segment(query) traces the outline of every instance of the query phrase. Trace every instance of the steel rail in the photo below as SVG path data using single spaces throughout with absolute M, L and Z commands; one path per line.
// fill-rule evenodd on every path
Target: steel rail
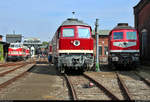
M 67 85 L 70 91 L 69 91 L 71 96 L 73 100 L 78 100 L 76 92 L 72 84 L 71 80 L 69 80 L 68 76 L 65 74 L 63 74 L 67 82 Z
M 141 80 L 150 87 L 150 80 L 146 79 L 136 72 L 132 72 L 134 73 L 139 77 L 140 77 Z
M 107 95 L 113 100 L 121 100 L 117 97 L 110 91 L 106 88 L 100 83 L 98 82 L 94 79 L 88 75 L 84 73 L 83 74 L 84 78 L 85 77 L 97 85 L 97 87 L 99 87 L 102 91 L 103 89 L 103 92 Z
M 26 63 L 24 64 L 19 66 L 11 70 L 6 71 L 2 73 L 0 73 L 0 77 L 5 75 L 6 74 L 7 74 L 20 68 L 27 65 Z
M 118 71 L 117 73 L 116 71 L 117 80 L 118 78 L 118 82 L 120 85 L 121 90 L 122 89 L 124 96 L 123 94 L 124 98 L 126 98 L 127 100 L 131 100 L 132 99 L 129 93 L 129 91 L 124 82 L 119 75 Z
M 22 77 L 28 73 L 29 72 L 25 71 L 20 74 L 5 82 L 1 84 L 0 85 L 0 91 L 3 87 L 4 88 L 13 82 Z M 31 65 L 31 68 L 35 66 L 35 63 L 32 67 Z
M 18 62 L 16 63 L 11 63 L 1 64 L 0 67 L 1 67 L 14 66 L 19 65 L 27 62 Z

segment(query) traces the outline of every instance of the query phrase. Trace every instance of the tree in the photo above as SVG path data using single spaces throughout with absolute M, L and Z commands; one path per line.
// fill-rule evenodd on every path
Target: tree
M 47 46 L 49 43 L 45 41 L 43 41 L 42 44 L 42 46 Z
M 42 44 L 42 46 L 45 46 L 45 48 L 48 48 L 49 43 L 45 41 L 43 41 Z

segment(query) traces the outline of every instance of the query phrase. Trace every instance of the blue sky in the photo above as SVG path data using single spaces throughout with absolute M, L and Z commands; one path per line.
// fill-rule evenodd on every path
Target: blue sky
M 92 26 L 93 30 L 94 28 L 94 24 L 97 17 L 99 20 L 99 29 L 107 29 L 109 30 L 113 28 L 117 23 L 122 22 L 126 22 L 130 24 L 128 25 L 134 26 L 134 18 L 133 7 L 141 0 L 0 0 L 0 32 L 4 37 L 4 42 L 5 40 L 5 35 L 8 34 L 13 33 L 13 29 L 17 33 L 21 34 L 26 38 L 33 37 L 40 38 L 42 42 L 43 41 L 47 41 L 51 40 L 55 32 L 60 24 L 65 20 L 70 17 L 72 17 L 72 11 L 76 11 L 75 17 L 81 20 L 82 20 Z

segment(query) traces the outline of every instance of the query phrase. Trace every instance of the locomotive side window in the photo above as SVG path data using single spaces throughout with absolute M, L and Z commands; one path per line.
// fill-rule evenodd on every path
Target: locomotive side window
M 126 39 L 131 40 L 136 40 L 137 39 L 137 35 L 136 32 L 126 32 Z
M 90 33 L 89 29 L 85 28 L 79 28 L 78 30 L 78 34 L 79 38 L 89 38 L 90 37 Z
M 72 28 L 64 28 L 63 31 L 63 37 L 74 37 L 74 29 Z
M 113 39 L 117 40 L 118 39 L 123 39 L 123 32 L 114 32 L 113 35 Z

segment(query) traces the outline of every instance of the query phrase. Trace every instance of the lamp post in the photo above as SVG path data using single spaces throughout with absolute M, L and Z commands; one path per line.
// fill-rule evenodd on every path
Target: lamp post
M 96 42 L 96 70 L 97 72 L 100 71 L 99 66 L 99 45 L 98 47 L 99 43 L 99 36 L 97 30 L 99 25 L 98 24 L 98 20 L 97 18 L 95 24 L 95 28 Z

